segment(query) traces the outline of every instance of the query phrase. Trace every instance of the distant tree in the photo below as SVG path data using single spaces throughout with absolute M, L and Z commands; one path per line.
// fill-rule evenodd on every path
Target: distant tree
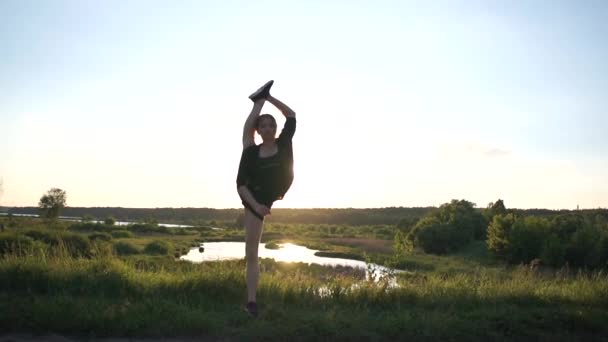
M 149 217 L 147 217 L 143 219 L 143 224 L 148 225 L 157 226 L 158 224 L 158 220 L 155 218 Z
M 585 226 L 576 231 L 571 237 L 565 252 L 565 259 L 572 265 L 579 267 L 587 266 L 592 268 L 600 266 L 602 257 L 602 232 L 593 226 L 585 225 Z
M 569 214 L 562 214 L 554 217 L 551 223 L 552 228 L 553 232 L 557 234 L 560 239 L 567 240 L 571 238 L 574 233 L 581 229 L 585 226 L 585 218 L 580 214 L 567 213 Z
M 409 232 L 417 222 L 420 219 L 417 217 L 405 217 L 401 219 L 400 219 L 397 225 L 398 230 L 405 233 Z
M 42 216 L 46 218 L 52 219 L 56 219 L 59 215 L 60 211 L 66 206 L 66 200 L 67 196 L 65 191 L 58 188 L 51 188 L 48 192 L 41 197 L 38 205 Z
M 81 222 L 83 222 L 87 223 L 93 221 L 93 217 L 90 215 L 83 215 L 81 218 Z
M 425 226 L 420 226 L 416 235 L 415 244 L 423 249 L 426 253 L 443 254 L 454 252 L 470 241 L 468 236 L 453 226 L 448 224 L 441 223 Z
M 519 218 L 515 220 L 510 235 L 510 247 L 508 252 L 509 256 L 508 260 L 512 263 L 529 263 L 534 259 L 539 257 L 543 248 L 544 240 L 548 237 L 550 226 L 550 222 L 546 218 L 530 216 L 532 217 Z
M 488 249 L 496 255 L 505 258 L 510 246 L 510 235 L 515 219 L 514 214 L 508 214 L 506 215 L 498 215 L 494 216 L 492 222 L 488 225 L 487 240 L 486 240 Z
M 453 199 L 450 203 L 446 203 L 440 206 L 439 210 L 435 215 L 442 224 L 451 226 L 461 233 L 459 235 L 465 235 L 470 234 L 470 238 L 481 240 L 485 238 L 486 230 L 488 223 L 481 213 L 475 209 L 475 204 L 465 200 L 457 200 Z
M 108 217 L 104 220 L 104 222 L 107 226 L 108 225 L 114 225 L 116 221 L 113 217 L 110 216 Z
M 395 240 L 395 248 L 402 250 L 411 250 L 415 248 L 420 248 L 428 253 L 441 254 L 450 253 L 456 251 L 475 239 L 480 240 L 484 239 L 487 225 L 487 221 L 480 211 L 475 209 L 474 203 L 463 200 L 453 200 L 449 203 L 442 204 L 436 211 L 430 213 L 416 222 L 411 229 L 407 229 L 406 233 L 403 228 L 398 230 L 406 234 L 404 239 L 400 234 Z
M 600 214 L 596 214 L 593 221 L 595 221 L 593 223 L 598 229 L 603 231 L 608 232 L 608 223 L 606 219 L 601 215 Z
M 3 180 L 4 179 L 0 178 L 0 198 L 2 197 L 3 193 Z M 0 231 L 4 232 L 4 223 L 0 223 Z
M 492 218 L 496 215 L 503 215 L 507 214 L 507 210 L 502 199 L 498 199 L 497 201 L 489 204 L 487 209 L 490 219 Z
M 554 267 L 558 267 L 564 264 L 565 260 L 565 256 L 566 250 L 567 245 L 554 233 L 550 233 L 547 237 L 544 238 L 543 246 L 541 251 L 540 258 L 544 264 Z
M 398 230 L 394 238 L 394 248 L 398 255 L 399 254 L 404 254 L 407 252 L 411 251 L 413 246 L 411 244 L 408 240 L 407 238 L 407 234 L 402 232 L 401 230 Z

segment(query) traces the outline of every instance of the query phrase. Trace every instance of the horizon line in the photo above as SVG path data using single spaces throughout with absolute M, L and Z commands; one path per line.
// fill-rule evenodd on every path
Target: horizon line
M 224 210 L 237 210 L 244 209 L 241 207 L 227 207 L 223 208 L 207 207 L 134 207 L 112 206 L 66 206 L 64 209 L 68 208 L 81 209 L 112 208 L 123 209 L 145 209 L 149 210 L 160 209 L 201 209 Z M 386 206 L 384 207 L 320 207 L 290 208 L 274 208 L 271 210 L 309 210 L 332 209 L 344 210 L 349 209 L 363 210 L 376 209 L 380 209 L 403 208 L 407 209 L 424 208 L 438 208 L 441 206 Z M 550 208 L 534 207 L 523 208 L 513 207 L 507 207 L 507 210 L 511 209 L 522 210 L 544 210 L 557 211 L 596 210 L 606 210 L 608 207 L 603 207 L 602 206 L 590 208 L 586 207 L 568 208 L 562 208 L 554 209 Z M 8 206 L 0 205 L 0 208 L 4 209 L 19 208 L 39 208 L 36 206 Z M 483 209 L 487 207 L 474 206 L 474 208 Z

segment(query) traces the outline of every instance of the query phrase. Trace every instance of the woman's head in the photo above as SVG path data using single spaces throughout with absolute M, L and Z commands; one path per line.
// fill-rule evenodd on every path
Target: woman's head
M 272 115 L 268 114 L 262 114 L 257 118 L 256 125 L 256 129 L 258 133 L 262 138 L 265 141 L 269 140 L 274 139 L 276 134 L 277 124 L 275 119 Z

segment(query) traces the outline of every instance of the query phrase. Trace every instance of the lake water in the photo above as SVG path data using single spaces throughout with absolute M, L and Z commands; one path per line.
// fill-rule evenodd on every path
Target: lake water
M 194 227 L 189 225 L 171 224 L 163 223 L 158 223 L 159 226 L 163 226 L 171 228 L 181 228 Z M 83 218 L 77 217 L 63 216 L 59 216 L 60 220 L 68 221 L 81 222 Z M 40 217 L 36 214 L 13 214 L 13 216 L 20 217 Z M 125 225 L 134 224 L 138 222 L 116 221 L 115 224 L 121 226 Z M 96 223 L 103 223 L 103 220 L 92 220 L 89 222 Z M 8 216 L 8 213 L 0 213 L 0 216 Z M 222 228 L 213 228 L 211 229 L 218 230 Z
M 258 255 L 262 258 L 271 258 L 276 261 L 289 262 L 301 262 L 309 264 L 316 264 L 332 266 L 347 266 L 355 268 L 361 268 L 367 270 L 366 262 L 350 259 L 322 257 L 313 254 L 319 251 L 310 249 L 306 247 L 289 243 L 279 244 L 281 248 L 277 249 L 267 249 L 264 244 L 259 244 Z M 245 242 L 208 242 L 203 244 L 204 252 L 200 253 L 198 247 L 190 249 L 188 253 L 180 257 L 180 259 L 196 262 L 215 261 L 221 260 L 240 259 L 245 257 Z M 389 269 L 382 266 L 374 264 L 370 264 L 374 273 L 372 277 L 377 278 L 377 275 Z

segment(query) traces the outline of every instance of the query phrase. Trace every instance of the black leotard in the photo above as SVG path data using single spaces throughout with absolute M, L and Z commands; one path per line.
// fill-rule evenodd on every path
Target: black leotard
M 293 117 L 287 117 L 284 127 L 276 142 L 278 149 L 277 153 L 268 157 L 260 157 L 259 154 L 260 145 L 253 145 L 243 150 L 239 166 L 237 178 L 237 188 L 244 185 L 248 188 L 257 202 L 266 205 L 269 209 L 275 200 L 282 199 L 291 185 L 294 177 L 293 168 L 293 158 L 292 139 L 295 132 L 296 124 L 296 119 Z M 242 199 L 243 205 L 248 208 L 261 219 L 264 218 L 256 212 L 251 204 Z

